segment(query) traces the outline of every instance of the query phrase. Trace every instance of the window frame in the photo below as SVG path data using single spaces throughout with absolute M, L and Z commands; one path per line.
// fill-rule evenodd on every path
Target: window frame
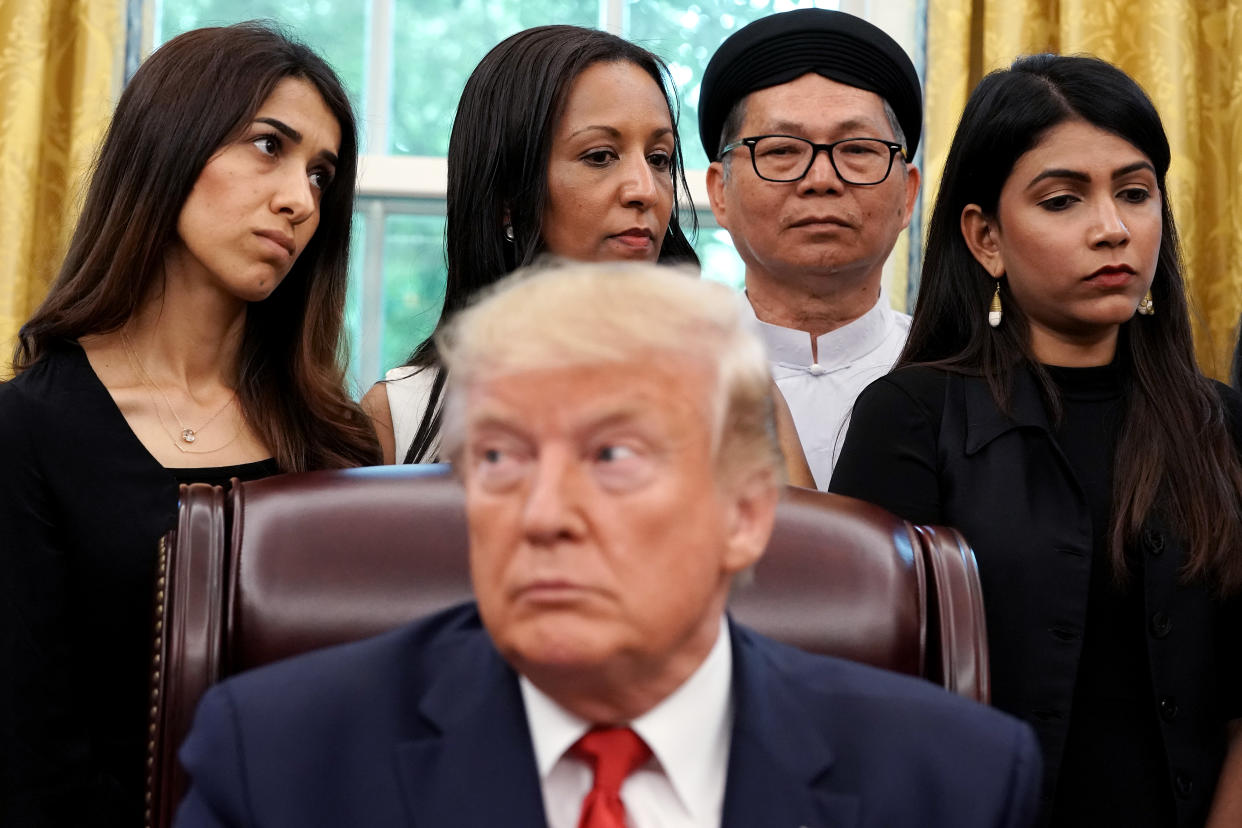
M 390 98 L 392 93 L 394 0 L 368 0 L 366 34 L 368 45 L 359 121 L 363 127 L 355 214 L 361 217 L 364 229 L 357 251 L 362 261 L 358 283 L 359 326 L 351 354 L 349 375 L 353 385 L 363 391 L 390 366 L 381 365 L 384 334 L 384 257 L 385 231 L 388 216 L 407 214 L 443 214 L 447 188 L 447 165 L 445 157 L 393 155 L 368 151 L 372 147 L 388 148 L 390 129 Z M 836 0 L 836 8 L 869 20 L 888 32 L 913 56 L 921 73 L 924 60 L 926 0 L 907 0 L 903 3 L 884 3 L 877 0 Z M 161 29 L 159 0 L 128 0 L 125 54 L 126 81 L 133 74 L 141 60 L 155 48 L 155 36 Z M 700 236 L 718 229 L 711 212 L 704 167 L 686 170 L 690 202 L 699 219 Z M 623 37 L 628 30 L 630 6 L 639 0 L 599 0 L 598 27 Z M 908 262 L 911 276 L 908 297 L 917 289 L 916 274 L 922 211 L 917 207 L 911 225 Z M 772 13 L 783 11 L 796 0 L 772 0 Z M 891 283 L 895 265 L 894 256 L 885 265 L 885 284 Z

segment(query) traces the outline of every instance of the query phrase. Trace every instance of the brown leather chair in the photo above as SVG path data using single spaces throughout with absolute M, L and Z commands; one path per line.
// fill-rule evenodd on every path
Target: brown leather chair
M 287 475 L 234 485 L 230 493 L 202 484 L 182 487 L 178 528 L 161 540 L 149 750 L 148 825 L 169 826 L 187 781 L 175 756 L 204 690 L 222 677 L 306 651 L 372 635 L 470 597 L 462 491 L 445 466 L 406 465 Z M 811 651 L 830 654 L 929 679 L 970 698 L 988 701 L 988 665 L 983 610 L 973 553 L 956 530 L 912 525 L 873 505 L 850 498 L 790 487 L 779 508 L 774 532 L 764 558 L 735 588 L 729 607 L 735 619 L 767 635 Z

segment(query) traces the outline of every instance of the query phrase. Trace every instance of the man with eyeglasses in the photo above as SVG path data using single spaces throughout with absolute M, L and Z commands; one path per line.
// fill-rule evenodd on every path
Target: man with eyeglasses
M 843 12 L 809 9 L 771 15 L 746 26 L 724 41 L 705 70 L 699 105 L 700 136 L 711 163 L 706 186 L 716 220 L 729 232 L 746 268 L 746 299 L 766 348 L 776 382 L 788 402 L 817 487 L 827 489 L 855 397 L 868 383 L 890 370 L 905 341 L 911 318 L 892 309 L 880 286 L 883 268 L 900 232 L 909 224 L 920 181 L 918 169 L 910 163 L 920 137 L 922 113 L 920 81 L 908 56 L 894 40 L 872 24 Z

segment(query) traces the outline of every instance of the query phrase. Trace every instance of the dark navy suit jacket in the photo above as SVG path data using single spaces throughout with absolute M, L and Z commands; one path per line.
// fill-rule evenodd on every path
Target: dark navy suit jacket
M 516 674 L 493 647 L 470 603 L 369 640 L 316 652 L 234 677 L 208 691 L 180 756 L 193 785 L 177 816 L 180 828 L 313 826 L 539 828 L 545 825 L 538 775 Z M 727 828 L 897 828 L 1015 828 L 1032 824 L 1036 814 L 1041 760 L 1031 731 L 1016 720 L 921 681 L 839 660 L 805 654 L 731 624 L 735 714 L 722 820 Z

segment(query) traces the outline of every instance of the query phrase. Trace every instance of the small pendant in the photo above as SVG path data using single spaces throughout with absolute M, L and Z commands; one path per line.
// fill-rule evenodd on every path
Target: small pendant
M 181 436 L 182 440 L 186 443 L 193 443 L 196 439 L 196 435 L 193 429 L 186 428 L 182 431 Z

